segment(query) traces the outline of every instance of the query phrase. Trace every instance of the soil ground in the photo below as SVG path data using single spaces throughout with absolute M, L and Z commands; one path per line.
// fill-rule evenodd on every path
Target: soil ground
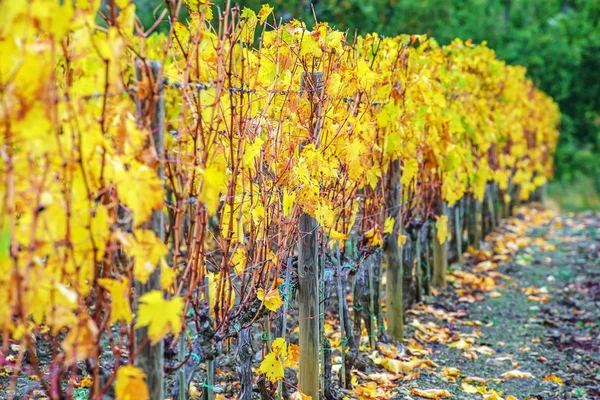
M 592 213 L 559 215 L 549 211 L 522 208 L 512 219 L 503 222 L 498 231 L 488 237 L 482 251 L 465 254 L 461 263 L 454 265 L 448 290 L 434 297 L 430 297 L 409 316 L 407 337 L 416 339 L 419 344 L 432 351 L 428 356 L 439 367 L 422 369 L 414 379 L 399 382 L 396 399 L 421 398 L 410 393 L 411 389 L 445 389 L 456 399 L 507 398 L 530 399 L 600 399 L 600 217 Z M 530 378 L 503 379 L 503 374 L 515 370 L 531 374 Z M 465 380 L 478 389 L 478 393 L 466 393 L 462 384 Z M 485 389 L 469 377 L 478 377 L 485 380 Z M 453 377 L 451 369 L 444 375 L 444 368 L 456 368 L 461 372 Z M 482 279 L 491 275 L 495 282 L 478 281 L 471 274 Z M 442 339 L 436 342 L 436 334 Z

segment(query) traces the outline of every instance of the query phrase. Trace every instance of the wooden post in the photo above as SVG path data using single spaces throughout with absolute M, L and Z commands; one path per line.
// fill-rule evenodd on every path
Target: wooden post
M 447 248 L 448 240 L 446 239 L 443 244 L 438 241 L 437 234 L 437 227 L 434 231 L 434 237 L 433 241 L 434 245 L 434 263 L 433 280 L 432 282 L 434 286 L 442 289 L 446 289 L 446 275 L 448 259 L 447 256 Z M 447 203 L 443 202 L 441 209 L 441 216 L 447 215 Z
M 403 225 L 401 207 L 401 196 L 402 188 L 400 180 L 400 160 L 398 159 L 391 162 L 389 174 L 390 178 L 386 199 L 386 205 L 389 211 L 389 215 L 394 218 L 394 223 L 393 230 L 388 237 L 386 245 L 387 266 L 386 275 L 387 284 L 386 289 L 386 300 L 387 310 L 386 315 L 388 324 L 388 333 L 393 337 L 399 340 L 403 340 L 404 335 L 403 288 L 403 260 L 402 249 L 398 244 L 398 239 L 403 230 Z
M 205 389 L 205 400 L 213 400 L 215 396 L 214 391 L 214 381 L 215 369 L 214 358 L 210 357 L 207 361 L 207 375 Z M 210 289 L 208 276 L 204 276 L 204 286 L 206 302 L 209 308 L 211 303 L 210 296 Z
M 314 400 L 319 400 L 319 284 L 318 279 L 319 275 L 318 260 L 318 224 L 314 218 L 303 212 L 299 218 L 298 269 L 299 274 L 298 283 L 299 323 L 299 341 L 300 353 L 298 378 L 300 391 Z M 307 91 L 311 103 L 316 93 L 321 90 L 323 76 L 321 72 L 314 72 L 310 74 L 302 74 L 301 82 L 302 92 Z M 317 104 L 317 112 L 312 134 L 314 138 L 318 137 L 320 126 L 320 104 Z
M 473 196 L 469 196 L 468 215 L 468 223 L 467 227 L 468 231 L 469 245 L 478 251 L 480 245 L 482 224 L 481 223 L 481 202 Z
M 165 113 L 164 100 L 164 91 L 161 74 L 162 65 L 157 61 L 151 61 L 146 65 L 136 61 L 135 74 L 139 86 L 145 75 L 151 73 L 149 79 L 157 90 L 153 97 L 137 100 L 138 114 L 143 118 L 151 113 L 151 133 L 156 153 L 159 159 L 157 173 L 160 179 L 164 179 L 164 117 Z M 162 340 L 153 346 L 148 342 L 148 327 L 142 327 L 135 330 L 135 348 L 140 350 L 134 361 L 135 366 L 143 370 L 146 375 L 146 380 L 151 400 L 164 400 L 164 370 L 163 349 L 164 345 Z M 145 285 L 135 281 L 135 287 L 136 300 L 144 294 L 153 290 L 160 290 L 160 268 L 158 264 Z M 149 221 L 149 227 L 162 242 L 165 238 L 163 209 L 153 211 Z M 153 106 L 153 110 L 148 109 Z
M 458 261 L 461 262 L 463 249 L 462 244 L 463 234 L 463 230 L 461 222 L 461 206 L 462 198 L 460 203 L 459 202 L 455 208 L 455 233 L 456 237 L 457 253 Z
M 300 349 L 299 370 L 299 388 L 301 392 L 315 399 L 319 397 L 319 322 L 318 313 L 319 307 L 317 245 L 317 221 L 308 214 L 303 213 L 300 217 L 299 226 L 300 237 L 298 250 L 299 256 L 299 263 L 298 268 L 299 272 L 298 289 L 299 315 L 299 345 Z
M 341 257 L 339 248 L 336 244 L 335 248 L 336 256 L 336 280 L 338 304 L 338 309 L 340 324 L 341 337 L 340 341 L 341 347 L 341 353 L 342 361 L 340 377 L 342 388 L 346 388 L 346 373 L 345 369 L 346 361 L 346 348 L 345 344 L 346 340 L 346 333 L 344 317 L 344 306 L 345 286 L 343 285 L 342 276 Z
M 184 386 L 186 385 L 185 368 L 180 368 L 179 372 L 179 400 L 186 400 L 187 388 Z M 186 343 L 184 331 L 180 334 L 179 341 L 179 362 L 183 362 L 185 355 L 185 347 Z M 176 400 L 178 399 L 173 399 Z
M 416 237 L 415 241 L 416 249 L 416 255 L 415 259 L 416 266 L 415 270 L 416 280 L 416 299 L 415 299 L 417 303 L 421 303 L 423 299 L 422 296 L 423 295 L 422 290 L 422 276 L 421 278 L 422 260 L 421 237 L 421 233 L 422 227 L 416 228 Z
M 432 264 L 432 239 L 434 228 L 431 226 L 432 222 L 431 220 L 426 220 L 425 225 L 425 233 L 424 237 L 426 260 L 425 258 L 425 263 L 422 263 L 423 276 L 422 281 L 423 290 L 425 295 L 431 295 L 431 284 L 432 276 L 431 278 Z
M 284 297 L 283 309 L 281 319 L 281 328 L 280 337 L 286 338 L 287 334 L 287 318 L 290 292 L 289 287 L 291 278 L 290 273 L 292 266 L 292 257 L 289 257 L 287 261 L 287 266 L 286 271 L 283 297 Z M 280 400 L 283 398 L 283 382 L 281 379 L 278 383 L 278 388 L 277 399 Z

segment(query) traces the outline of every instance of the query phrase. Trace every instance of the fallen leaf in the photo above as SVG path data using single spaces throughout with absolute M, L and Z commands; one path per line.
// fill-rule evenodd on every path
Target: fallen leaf
M 455 382 L 457 377 L 458 377 L 462 374 L 458 368 L 446 367 L 442 369 L 442 373 L 446 379 L 446 380 L 451 382 Z
M 379 389 L 376 382 L 368 382 L 368 383 L 356 385 L 355 386 L 352 392 L 355 395 L 361 400 L 367 399 L 365 400 L 377 399 L 386 400 L 391 398 L 391 394 L 383 390 Z
M 548 381 L 556 383 L 559 385 L 563 385 L 564 383 L 564 381 L 560 378 L 558 377 L 554 374 L 547 376 L 544 377 L 544 381 Z
M 482 378 L 469 376 L 464 378 L 463 382 L 470 383 L 478 383 L 484 386 L 486 385 L 486 380 Z
M 478 393 L 477 387 L 468 383 L 464 382 L 462 382 L 461 386 L 462 390 L 466 393 L 472 393 L 470 394 Z
M 452 398 L 452 396 L 447 390 L 441 389 L 430 389 L 424 390 L 413 388 L 410 392 L 411 394 L 425 398 L 432 399 L 437 399 L 435 400 L 446 398 Z
M 533 378 L 532 374 L 528 372 L 524 372 L 517 370 L 511 370 L 501 375 L 505 379 L 518 379 Z
M 198 398 L 202 396 L 202 393 L 193 382 L 190 382 L 189 388 L 188 391 L 189 396 L 193 398 Z
M 458 341 L 447 345 L 451 348 L 456 348 L 462 350 L 463 350 L 467 349 L 471 347 L 471 344 L 462 339 L 461 339 Z

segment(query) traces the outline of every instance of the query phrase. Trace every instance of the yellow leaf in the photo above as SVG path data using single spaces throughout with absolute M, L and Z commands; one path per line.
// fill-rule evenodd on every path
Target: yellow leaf
M 482 378 L 478 377 L 471 376 L 463 378 L 465 379 L 462 381 L 468 383 L 474 382 L 478 383 L 484 386 L 486 385 L 486 380 Z
M 254 40 L 255 29 L 258 21 L 258 19 L 254 11 L 246 7 L 242 10 L 241 17 L 242 33 L 241 38 L 242 42 L 248 43 L 252 43 Z
M 403 164 L 402 171 L 401 182 L 404 186 L 408 186 L 411 182 L 416 176 L 419 167 L 418 163 L 416 159 L 411 159 Z
M 391 395 L 383 390 L 378 386 L 377 382 L 368 382 L 368 383 L 357 385 L 359 384 L 354 385 L 353 393 L 358 399 L 363 400 L 378 399 L 376 400 L 390 399 Z
M 77 326 L 72 327 L 61 344 L 61 348 L 65 351 L 65 357 L 63 363 L 66 365 L 70 365 L 84 360 L 94 355 L 96 350 L 96 339 L 98 335 L 98 329 L 93 320 L 86 316 L 84 316 Z
M 118 368 L 116 380 L 115 389 L 116 400 L 149 400 L 149 392 L 145 380 L 146 376 L 142 370 L 130 365 L 126 365 Z
M 273 383 L 283 378 L 284 376 L 284 368 L 282 363 L 280 359 L 275 352 L 269 352 L 262 361 L 258 370 L 259 373 L 263 374 Z
M 217 210 L 219 202 L 219 197 L 221 190 L 222 190 L 226 180 L 226 176 L 225 167 L 218 164 L 218 163 L 214 163 L 202 171 L 203 180 L 202 185 L 202 189 L 198 197 L 199 201 L 203 202 L 206 206 L 210 215 L 213 215 Z
M 305 395 L 305 394 L 300 391 L 296 391 L 290 396 L 290 400 L 312 400 L 312 396 Z
M 128 169 L 118 166 L 115 169 L 115 181 L 119 198 L 132 212 L 136 226 L 146 221 L 153 210 L 160 210 L 163 205 L 163 182 L 159 178 L 156 171 L 144 164 L 136 162 L 132 162 Z
M 173 283 L 175 279 L 176 273 L 175 269 L 170 267 L 163 258 L 161 261 L 160 285 L 162 290 L 167 290 Z
M 190 384 L 188 390 L 190 397 L 195 398 L 200 398 L 202 395 L 202 393 L 193 382 L 190 382 Z
M 254 163 L 255 159 L 260 156 L 261 151 L 264 140 L 259 137 L 256 137 L 253 143 L 248 145 L 247 146 L 243 154 L 243 158 L 245 167 L 255 171 Z
M 368 240 L 368 245 L 372 247 L 379 247 L 383 245 L 382 237 L 380 232 L 378 228 L 374 227 L 368 231 L 364 233 L 365 238 L 369 239 Z
M 79 386 L 81 387 L 88 388 L 92 386 L 93 385 L 93 381 L 91 377 L 89 376 L 90 375 L 86 376 L 80 381 Z
M 134 231 L 135 237 L 128 235 L 123 235 L 118 238 L 125 248 L 128 255 L 135 258 L 133 271 L 135 279 L 142 283 L 146 283 L 148 279 L 159 263 L 162 257 L 168 254 L 168 250 L 163 241 L 159 239 L 153 231 L 149 230 L 138 229 Z
M 272 351 L 278 355 L 279 356 L 286 357 L 287 353 L 287 344 L 285 340 L 286 339 L 281 337 L 275 339 L 272 344 Z
M 411 394 L 422 397 L 430 399 L 435 399 L 452 398 L 452 396 L 447 390 L 439 389 L 430 389 L 424 390 L 413 388 L 410 392 Z
M 296 194 L 297 193 L 288 191 L 288 189 L 284 189 L 283 204 L 283 212 L 286 217 L 292 214 L 293 209 L 296 201 Z
M 547 376 L 544 377 L 544 381 L 548 381 L 556 383 L 560 385 L 564 385 L 564 381 L 560 378 L 558 377 L 554 374 L 551 375 Z
M 532 374 L 528 372 L 524 372 L 517 370 L 511 370 L 501 375 L 505 379 L 519 379 L 532 378 L 533 376 Z
M 333 225 L 335 216 L 333 211 L 330 206 L 323 204 L 318 207 L 315 212 L 315 218 L 321 227 L 330 227 Z
M 391 217 L 387 217 L 384 224 L 384 233 L 388 233 L 388 234 L 392 232 L 394 227 L 395 218 L 390 216 Z
M 247 256 L 246 258 L 245 248 L 240 246 L 236 250 L 231 259 L 231 261 L 234 267 L 236 274 L 241 274 L 244 270 L 246 266 Z
M 478 393 L 478 391 L 477 387 L 468 383 L 464 382 L 462 382 L 461 386 L 463 391 L 466 393 L 470 393 L 475 394 L 473 393 Z
M 372 354 L 371 358 L 375 364 L 379 364 L 389 371 L 394 373 L 398 373 L 402 372 L 406 373 L 414 370 L 420 368 L 436 367 L 437 365 L 431 360 L 422 360 L 414 358 L 409 361 L 402 361 L 394 359 L 388 358 L 383 358 L 379 359 L 376 354 Z
M 457 377 L 461 376 L 461 372 L 458 368 L 446 367 L 442 369 L 442 372 L 447 381 L 454 382 L 455 382 Z
M 111 307 L 110 322 L 113 324 L 120 321 L 124 321 L 128 323 L 132 322 L 133 316 L 129 300 L 130 296 L 129 289 L 129 281 L 126 277 L 122 277 L 120 281 L 113 279 L 102 278 L 98 279 L 98 284 L 109 292 L 111 297 Z
M 161 292 L 157 290 L 153 290 L 141 296 L 139 300 L 138 318 L 136 323 L 136 327 L 148 326 L 148 335 L 153 346 L 170 332 L 177 336 L 180 332 L 182 327 L 182 315 L 184 303 L 182 297 L 174 297 L 170 300 L 165 300 Z
M 489 390 L 489 393 L 487 393 L 483 394 L 483 400 L 504 400 L 500 395 L 500 394 L 495 391 L 491 390 Z
M 258 14 L 259 21 L 261 25 L 262 25 L 271 13 L 272 13 L 273 9 L 269 4 L 263 4 Z
M 276 311 L 283 303 L 278 289 L 273 289 L 269 291 L 265 296 L 264 288 L 259 288 L 257 291 L 257 295 L 258 299 L 262 301 L 266 308 L 272 311 Z
M 458 341 L 447 345 L 451 348 L 456 348 L 462 350 L 463 350 L 467 349 L 471 347 L 471 344 L 462 339 L 461 339 Z
M 406 243 L 407 239 L 408 238 L 404 235 L 398 235 L 398 239 L 397 244 L 400 248 L 401 247 Z
M 447 215 L 443 215 L 438 218 L 438 219 L 436 223 L 436 229 L 438 242 L 441 244 L 445 243 L 448 237 L 448 217 Z
M 259 224 L 265 217 L 265 211 L 263 206 L 262 205 L 258 205 L 256 206 L 255 206 L 251 213 L 255 224 Z
M 300 353 L 300 349 L 298 345 L 294 344 L 289 344 L 288 349 L 287 355 L 285 361 L 285 366 L 289 368 L 298 368 L 299 359 Z

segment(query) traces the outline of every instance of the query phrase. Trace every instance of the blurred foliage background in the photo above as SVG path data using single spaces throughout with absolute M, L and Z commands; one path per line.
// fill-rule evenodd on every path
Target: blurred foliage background
M 275 17 L 285 22 L 294 18 L 303 20 L 309 28 L 317 21 L 325 21 L 340 30 L 348 30 L 351 35 L 373 32 L 388 36 L 406 33 L 433 35 L 440 44 L 450 43 L 454 38 L 471 39 L 475 42 L 487 41 L 489 46 L 495 49 L 498 57 L 510 63 L 527 66 L 530 79 L 559 103 L 562 114 L 560 143 L 556 156 L 555 180 L 549 191 L 560 205 L 568 209 L 595 208 L 600 209 L 600 152 L 600 0 L 379 0 L 272 0 L 268 3 L 275 8 Z M 138 15 L 147 29 L 161 12 L 163 0 L 137 0 Z M 240 0 L 240 5 L 258 11 L 265 0 Z M 159 30 L 166 28 L 166 21 L 158 26 Z M 216 6 L 223 2 L 215 1 Z

